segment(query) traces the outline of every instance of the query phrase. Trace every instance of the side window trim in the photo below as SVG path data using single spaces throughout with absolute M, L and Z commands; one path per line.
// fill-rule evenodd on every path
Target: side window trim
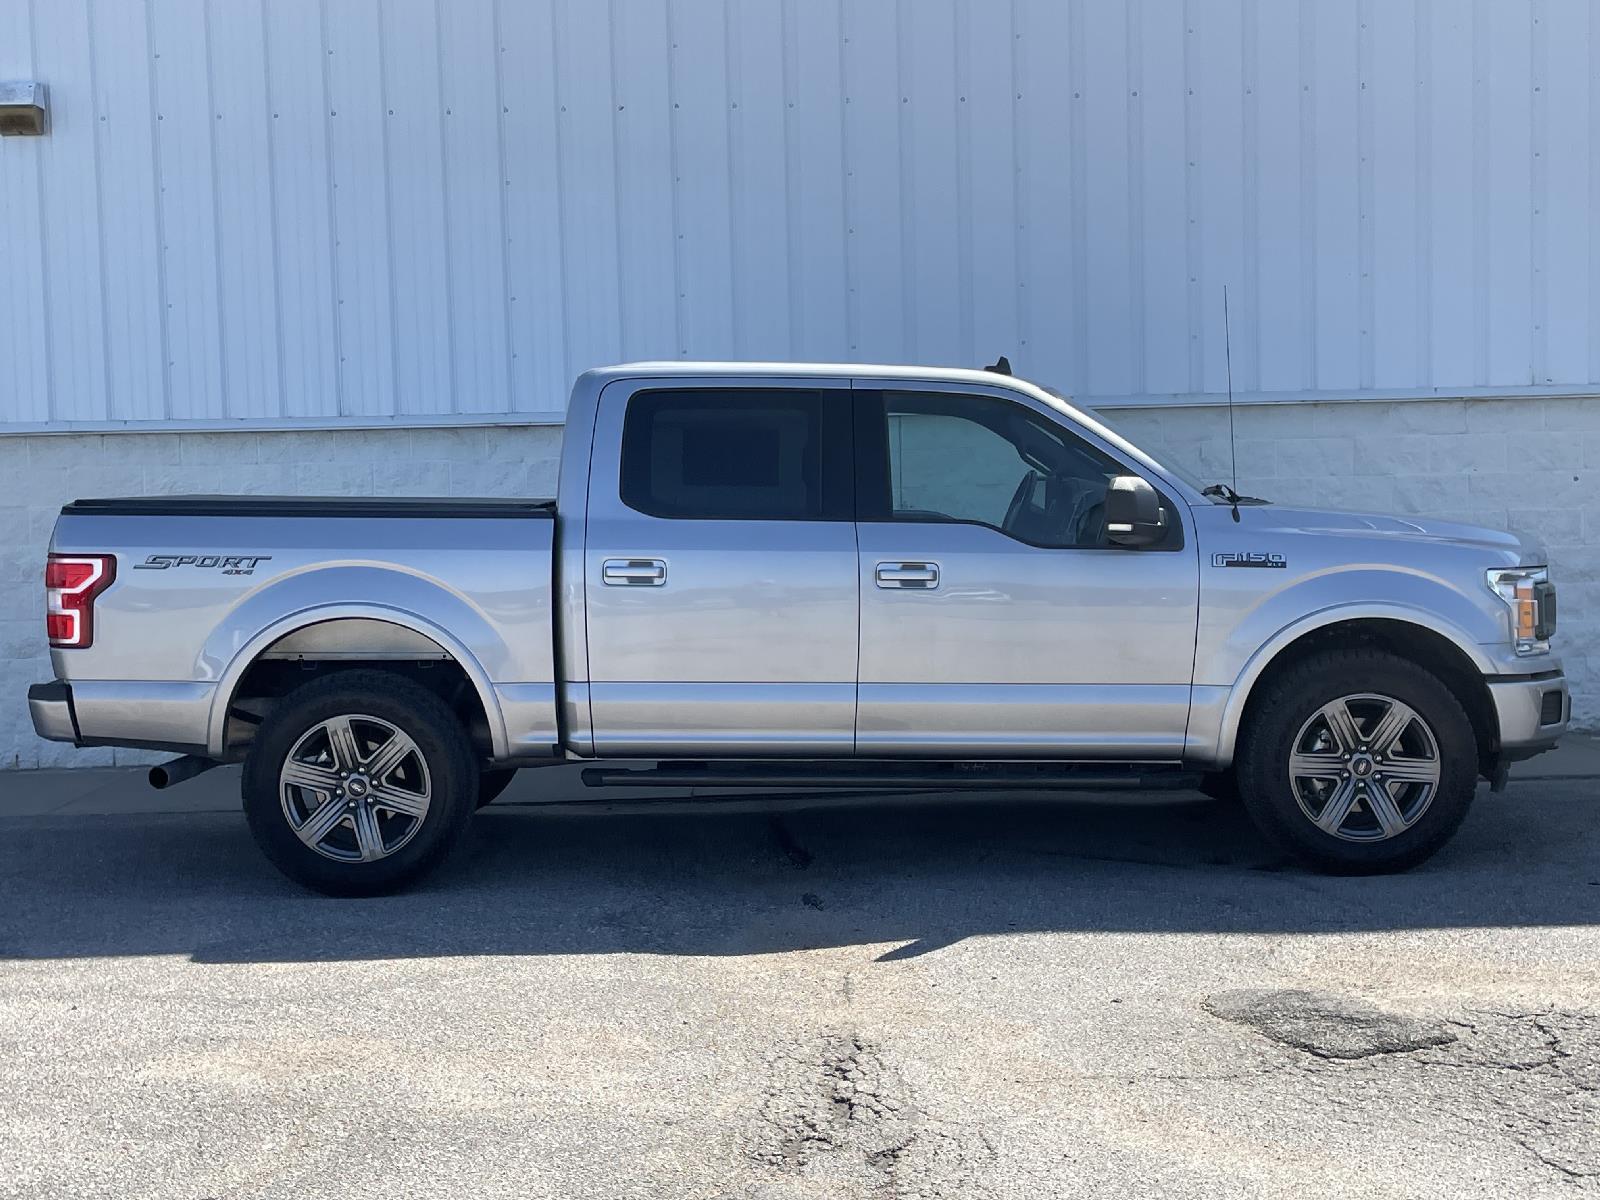
M 965 525 L 988 529 L 1018 544 L 1049 551 L 1107 553 L 1164 553 L 1184 550 L 1186 539 L 1181 508 L 1163 482 L 1155 479 L 1057 420 L 1038 413 L 1012 396 L 980 390 L 970 391 L 910 384 L 904 387 L 856 387 L 855 392 L 856 521 L 863 523 L 920 525 Z M 1053 546 L 1030 540 L 983 520 L 950 517 L 896 518 L 892 509 L 892 472 L 889 459 L 887 401 L 891 392 L 981 397 L 1018 405 L 1056 427 L 1064 436 L 1075 437 L 1119 466 L 1124 473 L 1145 479 L 1156 491 L 1172 522 L 1172 531 L 1160 545 L 1137 548 L 1113 546 Z

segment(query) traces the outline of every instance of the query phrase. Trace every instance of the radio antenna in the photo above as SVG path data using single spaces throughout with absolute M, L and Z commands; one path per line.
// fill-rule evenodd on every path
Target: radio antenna
M 1237 523 L 1240 519 L 1238 505 L 1237 478 L 1237 461 L 1235 431 L 1233 388 L 1231 370 L 1231 330 L 1230 326 L 1227 285 L 1223 284 L 1223 301 L 1225 344 L 1225 358 L 1230 444 L 1230 457 L 1232 502 L 1232 518 Z

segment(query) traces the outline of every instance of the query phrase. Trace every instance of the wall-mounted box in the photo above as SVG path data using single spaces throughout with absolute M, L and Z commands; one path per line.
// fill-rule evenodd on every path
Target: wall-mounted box
M 45 85 L 37 82 L 0 82 L 0 136 L 39 136 L 48 132 L 48 114 Z

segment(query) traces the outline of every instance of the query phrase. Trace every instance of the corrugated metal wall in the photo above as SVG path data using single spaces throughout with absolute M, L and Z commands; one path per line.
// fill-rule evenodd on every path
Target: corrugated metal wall
M 974 364 L 1006 351 L 1026 373 L 1094 402 L 1214 394 L 1224 388 L 1221 289 L 1230 288 L 1236 387 L 1242 396 L 1600 389 L 1600 242 L 1589 229 L 1600 198 L 1598 0 L 565 0 L 0 0 L 0 77 L 41 79 L 51 87 L 53 134 L 0 144 L 0 420 L 19 426 L 147 420 L 402 418 L 559 410 L 571 375 L 592 363 L 647 357 L 850 359 Z

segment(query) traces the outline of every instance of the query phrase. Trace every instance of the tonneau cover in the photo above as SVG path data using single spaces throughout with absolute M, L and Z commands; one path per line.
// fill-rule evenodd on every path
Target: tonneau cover
M 554 499 L 334 497 L 192 495 L 78 499 L 62 507 L 62 515 L 283 517 L 438 518 L 553 518 L 555 511 Z

